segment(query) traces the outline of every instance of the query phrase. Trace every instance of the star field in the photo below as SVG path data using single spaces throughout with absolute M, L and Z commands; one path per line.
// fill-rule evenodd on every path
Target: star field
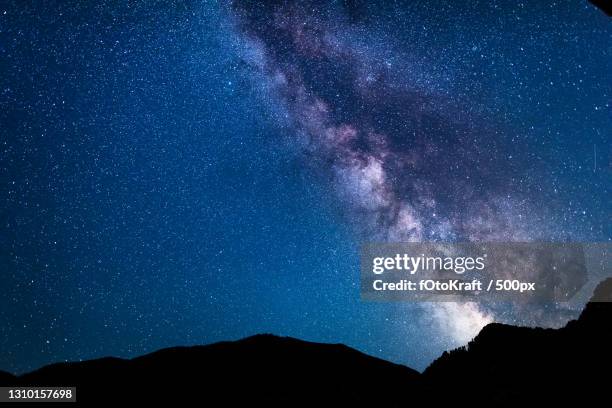
M 526 311 L 492 305 L 459 304 L 421 305 L 363 303 L 359 299 L 358 244 L 371 240 L 531 240 L 610 241 L 612 235 L 610 193 L 610 71 L 610 20 L 586 1 L 505 3 L 500 1 L 384 2 L 304 2 L 291 6 L 269 2 L 146 1 L 125 4 L 69 2 L 56 3 L 20 2 L 0 3 L 0 269 L 3 279 L 0 314 L 0 369 L 21 372 L 58 360 L 76 360 L 110 355 L 133 356 L 167 346 L 208 343 L 267 331 L 317 341 L 342 342 L 374 355 L 422 369 L 445 348 L 461 344 L 491 319 L 532 324 L 558 325 L 576 312 L 555 304 Z

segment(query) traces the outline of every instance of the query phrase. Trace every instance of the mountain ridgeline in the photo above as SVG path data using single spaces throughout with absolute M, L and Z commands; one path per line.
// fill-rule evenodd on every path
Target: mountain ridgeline
M 297 405 L 382 406 L 410 406 L 416 403 L 448 403 L 456 406 L 477 405 L 507 406 L 538 401 L 549 403 L 575 401 L 584 403 L 608 396 L 608 369 L 612 359 L 612 281 L 608 279 L 600 284 L 579 318 L 560 329 L 525 328 L 499 324 L 489 324 L 466 346 L 443 354 L 421 374 L 409 368 L 369 356 L 341 344 L 322 344 L 271 335 L 259 335 L 232 342 L 224 342 L 203 346 L 169 348 L 132 359 L 106 358 L 81 362 L 53 364 L 20 376 L 0 372 L 0 386 L 77 386 L 77 403 L 107 403 L 123 401 L 199 401 L 217 406 L 231 406 L 259 404 L 291 406 Z

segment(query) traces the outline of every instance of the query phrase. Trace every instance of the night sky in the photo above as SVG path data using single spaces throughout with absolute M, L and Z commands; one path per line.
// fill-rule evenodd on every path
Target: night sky
M 180 1 L 168 2 L 0 2 L 0 369 L 21 373 L 54 361 L 86 359 L 110 355 L 129 357 L 169 346 L 207 343 L 266 332 L 316 341 L 344 343 L 371 354 L 422 369 L 445 349 L 465 343 L 488 321 L 558 326 L 577 312 L 565 305 L 514 306 L 465 303 L 417 304 L 361 302 L 359 291 L 359 244 L 371 241 L 546 241 L 607 242 L 612 240 L 611 114 L 612 21 L 586 1 L 448 1 L 366 1 L 281 3 Z

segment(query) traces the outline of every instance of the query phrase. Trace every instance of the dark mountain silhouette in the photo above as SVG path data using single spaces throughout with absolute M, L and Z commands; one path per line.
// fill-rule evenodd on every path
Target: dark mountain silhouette
M 0 371 L 0 385 L 11 383 L 11 382 L 15 381 L 16 377 L 8 372 Z
M 597 398 L 608 398 L 608 375 L 612 354 L 612 303 L 604 303 L 612 301 L 612 278 L 600 284 L 579 318 L 560 329 L 525 328 L 499 324 L 489 324 L 465 347 L 445 353 L 421 374 L 409 368 L 369 356 L 343 345 L 314 343 L 270 335 L 259 335 L 233 342 L 223 342 L 205 346 L 170 348 L 132 359 L 105 358 L 83 362 L 54 364 L 17 377 L 0 372 L 0 385 L 76 386 L 78 402 L 115 403 L 121 400 L 147 402 L 174 401 L 196 401 L 213 406 L 266 405 L 410 406 L 419 403 L 448 403 L 456 406 L 473 405 L 507 406 L 537 402 L 564 403 L 573 400 L 580 401 L 582 405 Z
M 307 342 L 291 338 L 268 335 L 258 335 L 234 342 L 223 342 L 205 346 L 169 348 L 129 360 L 114 358 L 106 358 L 82 362 L 53 364 L 14 379 L 10 384 L 76 385 L 78 402 L 91 401 L 143 400 L 148 401 L 171 400 L 219 401 L 215 406 L 233 406 L 257 403 L 291 406 L 300 403 L 323 405 L 333 402 L 344 404 L 388 403 L 397 398 L 378 394 L 381 389 L 398 388 L 407 393 L 418 384 L 420 374 L 412 369 L 369 356 L 341 344 L 324 344 Z
M 607 14 L 608 16 L 612 16 L 612 1 L 608 0 L 589 0 L 592 4 L 599 8 Z
M 607 371 L 612 365 L 612 302 L 612 279 L 608 279 L 599 285 L 578 319 L 571 321 L 562 329 L 550 329 L 518 327 L 494 323 L 486 326 L 467 346 L 444 354 L 430 365 L 423 374 L 423 381 L 457 392 L 472 387 L 476 384 L 488 401 L 496 405 L 505 404 L 513 405 L 527 399 L 545 400 L 549 403 L 576 400 L 586 401 L 598 396 L 609 395 L 608 387 L 610 375 Z

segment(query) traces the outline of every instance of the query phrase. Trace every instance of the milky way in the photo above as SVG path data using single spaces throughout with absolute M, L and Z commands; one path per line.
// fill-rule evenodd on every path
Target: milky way
M 504 129 L 499 118 L 489 116 L 464 97 L 449 92 L 444 85 L 443 70 L 398 53 L 398 57 L 384 35 L 373 38 L 366 25 L 351 16 L 351 9 L 319 2 L 297 5 L 234 4 L 238 38 L 255 83 L 276 119 L 290 135 L 289 142 L 299 146 L 307 163 L 326 174 L 346 212 L 346 216 L 356 228 L 364 241 L 414 242 L 419 241 L 528 241 L 541 238 L 554 239 L 558 232 L 556 227 L 546 223 L 536 205 L 538 197 L 520 182 L 527 176 L 520 171 L 529 158 L 510 142 L 513 136 Z M 448 304 L 431 308 L 444 321 L 456 322 L 453 331 L 465 329 L 471 334 L 493 317 L 473 304 Z M 409 51 L 412 44 L 403 44 Z
M 303 4 L 299 6 L 278 6 L 236 7 L 245 46 L 245 61 L 257 70 L 263 83 L 259 83 L 269 100 L 278 110 L 277 117 L 285 122 L 294 138 L 292 142 L 301 146 L 312 164 L 327 171 L 340 199 L 350 208 L 351 217 L 358 217 L 365 234 L 372 240 L 403 241 L 441 240 L 446 241 L 479 241 L 530 240 L 544 228 L 532 217 L 536 213 L 514 180 L 522 176 L 517 170 L 518 153 L 505 140 L 508 136 L 495 127 L 495 121 L 472 112 L 459 104 L 456 98 L 438 90 L 436 81 L 409 77 L 413 68 L 407 63 L 380 59 L 376 49 L 385 46 L 384 42 L 372 45 L 358 43 L 360 29 L 334 7 L 313 7 Z M 427 71 L 426 67 L 417 67 L 413 71 Z M 515 159 L 510 166 L 508 157 Z

